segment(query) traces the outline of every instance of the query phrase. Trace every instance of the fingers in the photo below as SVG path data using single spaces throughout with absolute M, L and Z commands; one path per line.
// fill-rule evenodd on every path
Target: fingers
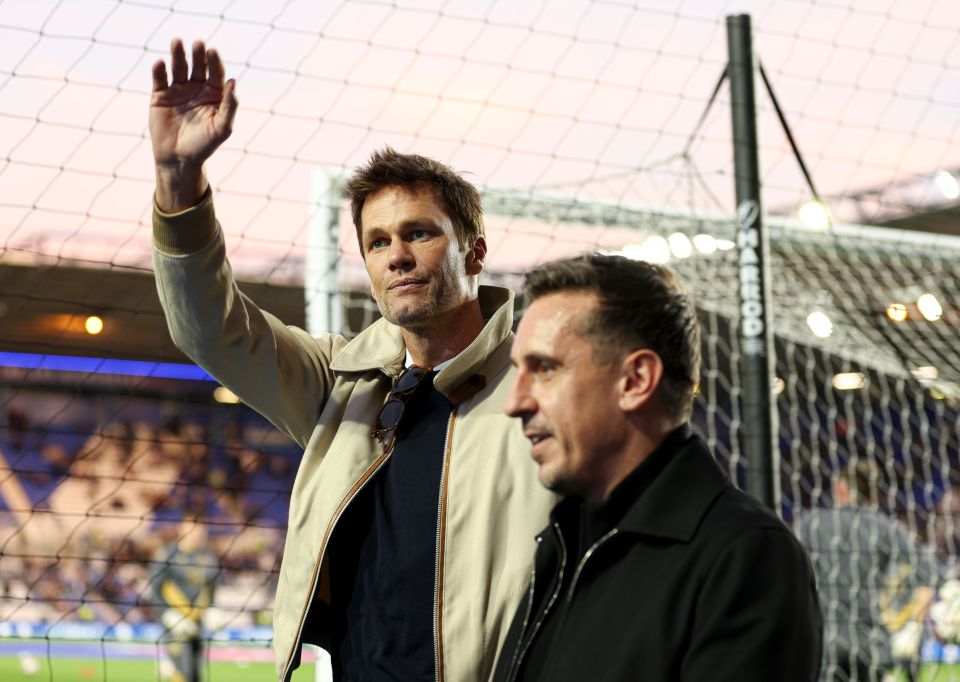
M 168 87 L 168 84 L 165 64 L 163 60 L 157 60 L 152 67 L 152 90 L 156 92 L 164 90 Z
M 238 101 L 235 95 L 236 83 L 235 79 L 231 79 L 225 83 L 223 90 L 223 95 L 217 112 L 214 118 L 214 124 L 219 137 L 224 141 L 231 133 L 238 106 Z
M 209 69 L 209 81 L 212 86 L 219 88 L 224 87 L 225 71 L 223 63 L 218 53 L 215 49 L 211 49 L 206 52 L 206 59 Z
M 206 81 L 207 61 L 207 54 L 203 42 L 199 41 L 195 41 L 192 46 L 192 68 L 190 80 L 196 83 L 202 83 Z
M 173 83 L 183 83 L 187 81 L 188 73 L 188 67 L 183 42 L 179 39 L 174 39 L 171 43 L 171 70 Z

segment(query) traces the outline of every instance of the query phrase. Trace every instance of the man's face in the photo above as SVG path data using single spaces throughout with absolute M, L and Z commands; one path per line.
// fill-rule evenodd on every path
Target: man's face
M 361 244 L 373 295 L 384 318 L 399 326 L 414 329 L 428 325 L 444 314 L 475 298 L 482 264 L 471 258 L 469 249 L 461 250 L 453 225 L 434 189 L 428 186 L 415 187 L 389 186 L 366 197 L 361 213 Z
M 521 320 L 511 354 L 518 371 L 506 407 L 507 414 L 522 419 L 525 436 L 532 442 L 531 455 L 539 467 L 539 480 L 547 489 L 593 501 L 603 494 L 612 461 L 622 445 L 624 434 L 618 397 L 621 364 L 596 365 L 593 358 L 594 348 L 591 342 L 577 333 L 598 303 L 595 294 L 580 292 L 562 292 L 544 296 L 533 301 Z

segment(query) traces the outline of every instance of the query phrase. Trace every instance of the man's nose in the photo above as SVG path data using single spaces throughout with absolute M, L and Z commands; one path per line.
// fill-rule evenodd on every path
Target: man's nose
M 412 251 L 404 240 L 400 239 L 396 239 L 391 242 L 389 249 L 389 265 L 391 269 L 406 270 L 412 269 L 415 262 Z
M 504 409 L 506 414 L 511 417 L 522 417 L 526 415 L 533 415 L 536 411 L 536 404 L 529 390 L 526 379 L 519 372 L 515 378 L 508 394 Z

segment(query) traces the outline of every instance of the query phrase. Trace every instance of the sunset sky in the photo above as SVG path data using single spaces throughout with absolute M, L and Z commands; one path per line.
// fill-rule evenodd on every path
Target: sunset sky
M 240 108 L 233 136 L 208 165 L 235 266 L 248 277 L 294 279 L 301 277 L 318 172 L 350 170 L 383 144 L 448 161 L 480 186 L 542 192 L 622 204 L 731 211 L 733 196 L 729 97 L 724 86 L 699 131 L 694 131 L 727 60 L 725 15 L 752 14 L 757 54 L 770 77 L 817 186 L 840 220 L 855 221 L 846 194 L 910 180 L 925 193 L 936 170 L 960 168 L 960 4 L 954 0 L 750 1 L 509 0 L 385 1 L 234 1 L 4 0 L 0 13 L 0 258 L 21 260 L 40 254 L 117 265 L 148 266 L 152 162 L 145 128 L 151 62 L 167 55 L 170 38 L 201 39 L 219 50 L 238 85 Z M 489 216 L 488 229 L 508 269 L 565 249 L 575 233 L 583 243 L 614 247 L 631 237 L 616 230 L 585 236 L 573 229 L 531 224 L 522 217 Z M 810 196 L 764 91 L 758 93 L 766 210 L 791 214 Z M 559 246 L 530 255 L 523 234 L 544 229 Z M 344 220 L 341 248 L 352 250 L 353 230 Z

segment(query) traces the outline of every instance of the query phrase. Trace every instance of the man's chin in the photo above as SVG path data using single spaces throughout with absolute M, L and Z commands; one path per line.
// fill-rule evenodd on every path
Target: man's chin
M 542 486 L 550 491 L 563 496 L 569 496 L 583 499 L 585 491 L 584 481 L 580 478 L 570 472 L 555 468 L 551 468 L 549 464 L 539 466 L 538 473 L 538 479 Z
M 423 326 L 429 322 L 435 315 L 432 310 L 423 308 L 406 308 L 399 310 L 392 309 L 386 310 L 381 309 L 381 313 L 388 322 L 401 327 L 414 329 Z

